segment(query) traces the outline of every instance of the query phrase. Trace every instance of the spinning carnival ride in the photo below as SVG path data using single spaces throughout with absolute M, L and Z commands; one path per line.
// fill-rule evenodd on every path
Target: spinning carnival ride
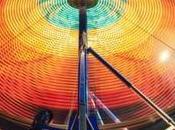
M 1 0 L 0 28 L 0 110 L 1 116 L 25 125 L 31 124 L 33 117 L 39 109 L 48 108 L 54 112 L 54 120 L 53 124 L 60 124 L 56 126 L 67 129 L 71 116 L 78 113 L 81 119 L 80 124 L 84 122 L 83 113 L 87 115 L 94 109 L 98 119 L 98 123 L 101 129 L 115 129 L 121 127 L 131 127 L 155 121 L 161 117 L 169 124 L 173 126 L 174 122 L 166 113 L 173 112 L 175 105 L 175 90 L 174 86 L 175 78 L 175 71 L 174 69 L 175 59 L 174 55 L 175 51 L 175 39 L 174 35 L 175 31 L 175 2 L 171 0 L 98 0 L 94 6 L 87 9 L 87 28 L 86 25 L 86 11 L 82 11 L 77 8 L 70 5 L 67 0 Z M 153 110 L 146 103 L 150 101 L 154 108 Z M 133 87 L 139 89 L 138 93 L 133 92 Z M 140 92 L 144 94 L 142 98 L 138 96 Z M 127 77 L 132 84 L 124 79 Z M 82 15 L 79 18 L 79 11 Z M 143 99 L 146 94 L 146 101 Z M 79 32 L 79 22 L 81 27 Z

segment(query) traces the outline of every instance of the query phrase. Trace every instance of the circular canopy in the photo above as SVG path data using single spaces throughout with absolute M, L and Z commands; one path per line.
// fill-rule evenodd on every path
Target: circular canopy
M 55 123 L 66 124 L 70 111 L 77 109 L 78 75 L 78 10 L 70 6 L 66 0 L 0 0 L 1 7 L 0 16 L 0 65 L 0 111 L 3 115 L 10 116 L 16 119 L 21 119 L 25 122 L 29 121 L 38 110 L 44 108 L 49 108 L 55 112 Z M 175 91 L 174 87 L 175 77 L 175 72 L 174 67 L 175 61 L 174 57 L 175 39 L 174 35 L 175 31 L 175 2 L 171 0 L 151 0 L 147 1 L 133 0 L 99 0 L 96 6 L 88 9 L 88 44 L 92 48 L 130 80 L 134 85 L 155 102 L 158 106 L 167 111 L 175 106 Z M 88 58 L 89 80 L 89 84 L 90 92 L 94 93 L 102 103 L 106 106 L 123 122 L 132 121 L 139 122 L 139 119 L 153 119 L 154 112 L 133 92 L 118 79 L 102 64 L 90 54 Z M 104 114 L 102 108 L 98 108 L 105 124 L 112 122 L 108 116 Z

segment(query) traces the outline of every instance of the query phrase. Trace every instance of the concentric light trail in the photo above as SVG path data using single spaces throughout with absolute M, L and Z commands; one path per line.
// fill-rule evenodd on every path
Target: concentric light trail
M 79 25 L 79 20 L 78 9 L 74 8 L 70 6 L 67 0 L 51 0 L 53 1 L 47 0 L 40 0 L 40 7 L 41 5 L 43 12 L 47 15 L 44 17 L 48 20 L 47 21 L 59 27 L 63 27 L 73 29 L 78 29 Z M 88 29 L 102 28 L 113 23 L 115 23 L 119 21 L 124 13 L 124 7 L 126 3 L 126 1 L 118 0 L 98 0 L 98 2 L 96 6 L 92 8 L 88 9 Z
M 53 110 L 56 114 L 55 121 L 64 124 L 66 119 L 65 118 L 68 114 L 70 109 L 77 110 L 78 48 L 78 10 L 70 6 L 66 0 L 1 0 L 0 3 L 0 88 L 0 112 L 15 118 L 26 119 L 22 121 L 29 121 L 37 111 L 42 108 L 48 108 Z M 175 103 L 175 90 L 174 86 L 175 78 L 174 61 L 172 49 L 168 48 L 168 46 L 175 48 L 175 24 L 174 20 L 175 16 L 175 2 L 171 0 L 108 0 L 99 0 L 96 6 L 88 9 L 88 38 L 89 44 L 94 50 L 100 54 L 134 83 L 143 93 L 149 97 L 164 110 L 174 109 Z M 106 106 L 123 121 L 131 121 L 135 122 L 135 119 L 146 118 L 149 113 L 150 118 L 154 113 L 131 91 L 108 70 L 93 57 L 90 55 L 88 60 L 89 64 L 89 81 L 90 89 L 101 101 Z M 104 114 L 99 110 L 104 124 L 111 123 Z M 164 54 L 164 58 L 167 62 L 160 62 L 160 54 Z M 166 47 L 161 41 L 167 44 Z

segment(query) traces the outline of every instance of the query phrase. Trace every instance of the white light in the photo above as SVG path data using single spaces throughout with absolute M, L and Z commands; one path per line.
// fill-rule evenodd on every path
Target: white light
M 166 129 L 167 130 L 174 130 L 175 128 L 174 126 L 172 126 Z
M 170 56 L 170 52 L 167 50 L 166 50 L 161 53 L 159 58 L 161 62 L 167 62 L 169 60 Z

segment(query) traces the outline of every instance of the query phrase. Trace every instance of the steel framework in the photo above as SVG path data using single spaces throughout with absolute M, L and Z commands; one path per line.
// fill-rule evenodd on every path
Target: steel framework
M 89 92 L 88 85 L 88 63 L 87 56 L 88 58 L 88 53 L 90 53 L 105 66 L 130 89 L 132 90 L 144 101 L 171 127 L 175 128 L 175 123 L 173 119 L 166 113 L 161 109 L 145 95 L 124 76 L 101 56 L 94 50 L 90 47 L 88 49 L 87 32 L 87 9 L 86 11 L 87 5 L 87 0 L 79 0 L 79 29 L 79 58 L 78 87 L 78 110 L 77 114 L 71 116 L 69 123 L 68 129 L 71 130 L 99 130 L 98 125 L 99 124 L 103 125 L 104 124 L 94 102 L 97 101 L 97 105 L 101 105 L 109 117 L 116 123 L 120 123 L 120 121 L 103 103 L 97 98 L 93 92 Z M 94 107 L 94 112 L 91 112 L 94 114 L 89 114 L 88 103 L 88 99 L 90 99 L 94 104 L 93 109 Z M 100 121 L 97 121 L 97 117 L 98 119 Z M 126 129 L 128 128 L 123 128 Z

